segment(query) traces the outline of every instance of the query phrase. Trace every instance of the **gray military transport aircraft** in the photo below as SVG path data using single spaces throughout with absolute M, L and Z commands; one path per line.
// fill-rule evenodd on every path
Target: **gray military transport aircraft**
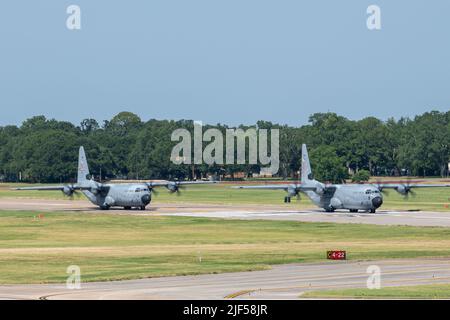
M 27 187 L 15 188 L 15 190 L 57 190 L 61 191 L 68 196 L 73 196 L 77 191 L 81 191 L 93 204 L 99 206 L 102 210 L 107 210 L 112 207 L 122 207 L 128 210 L 132 208 L 137 208 L 144 210 L 151 201 L 152 190 L 156 187 L 166 187 L 172 193 L 178 193 L 180 188 L 186 185 L 197 184 L 216 183 L 216 181 L 172 181 L 150 182 L 137 183 L 117 184 L 105 184 L 94 181 L 90 176 L 89 169 L 85 153 L 84 148 L 80 147 L 79 152 L 77 184 L 55 186 L 33 187 Z
M 328 212 L 332 212 L 338 209 L 347 209 L 351 212 L 358 212 L 358 210 L 368 211 L 374 213 L 382 205 L 383 201 L 382 191 L 386 189 L 393 189 L 408 198 L 409 194 L 414 194 L 413 188 L 450 187 L 450 184 L 412 184 L 408 183 L 392 184 L 325 184 L 314 179 L 312 173 L 306 145 L 302 144 L 301 183 L 255 186 L 240 186 L 232 188 L 245 189 L 278 189 L 285 190 L 288 194 L 283 201 L 290 202 L 291 198 L 295 196 L 299 198 L 300 191 L 305 194 L 312 200 L 314 204 Z

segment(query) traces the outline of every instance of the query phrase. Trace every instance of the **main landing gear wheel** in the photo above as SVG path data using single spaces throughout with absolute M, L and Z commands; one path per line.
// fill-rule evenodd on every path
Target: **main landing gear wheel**
M 140 210 L 145 211 L 146 210 L 146 206 L 142 206 L 141 205 Z
M 103 210 L 108 210 L 111 208 L 107 205 L 103 205 L 105 206 L 100 206 L 100 209 Z
M 358 209 L 349 209 L 349 212 L 354 213 L 358 213 Z
M 291 198 L 286 196 L 284 199 L 284 203 L 290 203 L 291 202 Z
M 336 210 L 332 207 L 329 207 L 325 209 L 327 213 L 328 212 L 333 212 Z
M 133 209 L 129 206 L 126 206 L 125 205 L 124 210 L 130 210 Z
M 372 213 L 376 213 L 376 209 L 370 209 L 370 211 L 368 212 Z

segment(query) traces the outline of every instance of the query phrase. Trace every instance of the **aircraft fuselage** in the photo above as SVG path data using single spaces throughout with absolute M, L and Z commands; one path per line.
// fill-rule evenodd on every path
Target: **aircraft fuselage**
M 138 208 L 144 209 L 151 201 L 151 189 L 145 184 L 104 184 L 102 186 L 103 190 L 98 192 L 94 191 L 83 191 L 83 194 L 94 204 L 103 209 L 108 209 L 111 207 Z
M 333 211 L 336 209 L 361 210 L 370 211 L 374 211 L 382 205 L 383 201 L 382 195 L 376 186 L 370 185 L 354 185 L 336 184 L 338 185 L 327 186 L 326 191 L 322 192 L 306 191 L 306 195 L 314 202 L 314 204 L 328 211 Z

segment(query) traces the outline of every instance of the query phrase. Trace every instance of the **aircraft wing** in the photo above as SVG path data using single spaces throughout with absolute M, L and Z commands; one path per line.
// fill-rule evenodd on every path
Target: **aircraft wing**
M 220 182 L 218 181 L 180 181 L 182 182 L 177 182 L 177 184 L 182 185 L 187 185 L 204 184 L 214 184 Z
M 151 188 L 156 187 L 167 187 L 176 185 L 177 186 L 192 185 L 207 184 L 211 184 L 218 183 L 218 181 L 158 181 L 156 182 L 149 182 L 145 183 Z
M 14 190 L 20 190 L 22 191 L 27 190 L 46 191 L 63 191 L 68 189 L 75 190 L 89 190 L 92 188 L 90 187 L 83 187 L 76 185 L 69 185 L 63 186 L 65 185 L 61 185 L 59 186 L 46 186 L 26 187 L 20 187 L 12 189 Z
M 287 190 L 290 186 L 291 185 L 281 184 L 277 184 L 273 185 L 264 185 L 246 186 L 234 186 L 230 188 L 237 189 L 260 189 L 279 190 Z
M 14 190 L 30 190 L 47 191 L 62 191 L 64 188 L 64 186 L 41 186 L 39 187 L 20 187 L 12 189 Z
M 381 184 L 377 186 L 380 190 L 383 189 L 396 189 L 404 187 L 413 188 L 432 188 L 441 187 L 439 188 L 446 187 L 450 187 L 450 184 L 409 184 L 411 185 L 405 184 Z
M 450 184 L 410 184 L 408 183 L 404 184 L 398 183 L 400 184 L 381 184 L 377 185 L 377 188 L 382 192 L 386 189 L 393 189 L 397 192 L 407 197 L 410 194 L 414 195 L 415 193 L 412 189 L 419 188 L 429 188 L 450 187 Z
M 295 189 L 298 191 L 315 191 L 318 189 L 315 187 L 309 187 L 300 185 L 290 184 L 276 184 L 272 185 L 265 185 L 245 186 L 234 186 L 230 188 L 239 189 L 259 189 L 278 190 L 284 190 Z

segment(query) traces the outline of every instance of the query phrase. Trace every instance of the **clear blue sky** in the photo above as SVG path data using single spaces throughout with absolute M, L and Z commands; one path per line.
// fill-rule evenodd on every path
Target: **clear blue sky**
M 371 115 L 381 118 L 411 116 L 433 109 L 448 111 L 450 103 L 450 0 L 423 1 L 389 0 L 313 0 L 135 0 L 131 1 L 95 0 L 52 0 L 38 1 L 8 0 L 0 4 L 0 125 L 17 124 L 34 115 L 43 114 L 49 117 L 78 123 L 84 118 L 108 119 L 119 111 L 128 110 L 136 113 L 143 119 L 195 119 L 209 123 L 250 124 L 259 119 L 294 125 L 305 124 L 311 113 L 333 111 L 355 120 Z M 69 31 L 66 27 L 66 7 L 71 4 L 80 5 L 82 12 L 82 31 Z M 369 4 L 378 4 L 382 11 L 382 31 L 369 31 L 366 27 L 366 10 Z

